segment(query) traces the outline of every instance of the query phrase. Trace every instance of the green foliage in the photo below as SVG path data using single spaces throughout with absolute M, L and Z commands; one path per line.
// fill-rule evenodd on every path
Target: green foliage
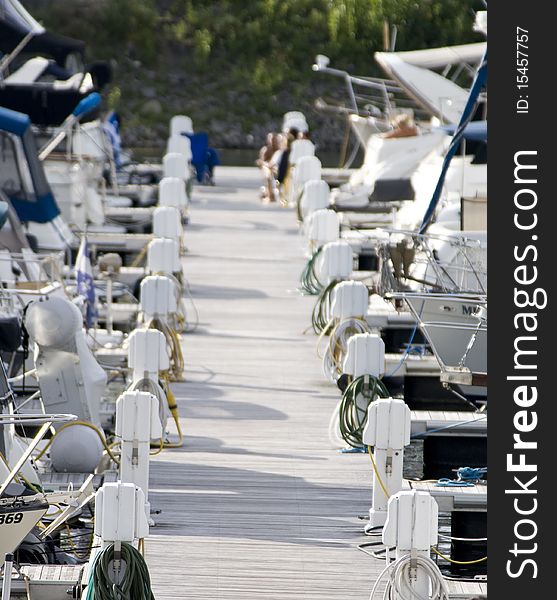
M 330 56 L 332 66 L 361 75 L 382 75 L 373 60 L 373 52 L 384 50 L 384 32 L 396 26 L 398 51 L 470 42 L 481 39 L 472 32 L 474 11 L 483 7 L 481 0 L 71 0 L 26 0 L 26 8 L 52 31 L 85 40 L 90 59 L 112 59 L 117 68 L 115 75 L 124 100 L 119 108 L 131 111 L 146 101 L 140 94 L 144 86 L 153 89 L 166 106 L 172 97 L 173 109 L 182 109 L 176 98 L 189 98 L 182 110 L 200 111 L 191 115 L 200 120 L 220 118 L 218 108 L 223 107 L 247 123 L 278 115 L 289 107 L 279 106 L 287 90 L 287 102 L 308 107 L 313 99 L 309 86 L 321 77 L 311 75 L 310 68 L 317 53 Z M 109 104 L 116 107 L 119 103 L 120 89 L 110 92 Z M 208 97 L 219 98 L 220 105 L 211 100 L 213 113 L 209 116 L 206 106 Z M 164 112 L 159 118 L 162 125 L 169 115 Z M 182 92 L 176 80 L 185 82 Z
M 383 32 L 385 23 L 398 28 L 397 49 L 404 50 L 470 41 L 473 10 L 482 7 L 479 0 L 292 0 L 170 0 L 109 0 L 86 3 L 52 0 L 37 5 L 35 14 L 56 31 L 83 38 L 89 45 L 90 53 L 97 57 L 117 57 L 122 53 L 130 53 L 149 64 L 157 65 L 169 50 L 194 57 L 197 65 L 224 64 L 235 70 L 239 64 L 247 66 L 254 84 L 262 89 L 275 86 L 307 69 L 317 53 L 328 54 L 339 67 L 352 67 L 365 74 L 373 68 L 372 52 L 383 49 Z M 280 76 L 265 77 L 260 70 L 269 65 L 281 72 Z M 83 11 L 90 13 L 88 18 L 83 18 Z

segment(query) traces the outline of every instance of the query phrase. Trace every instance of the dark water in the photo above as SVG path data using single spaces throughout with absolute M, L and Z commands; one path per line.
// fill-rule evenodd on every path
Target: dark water
M 254 166 L 258 153 L 256 150 L 248 149 L 217 149 L 223 166 Z M 326 152 L 318 151 L 318 156 L 322 163 L 323 167 L 328 168 L 336 168 L 340 166 L 339 163 L 340 158 L 339 153 L 330 151 Z
M 258 155 L 258 151 L 254 149 L 235 149 L 225 148 L 223 149 L 217 149 L 221 162 L 222 166 L 254 166 Z M 161 161 L 164 150 L 158 148 L 146 147 L 136 147 L 131 149 L 133 153 L 134 160 L 141 161 L 155 162 L 157 163 Z M 339 162 L 341 157 L 338 152 L 330 151 L 318 151 L 318 156 L 324 168 L 336 168 L 340 166 Z M 362 157 L 359 153 L 354 162 L 353 166 L 361 165 Z

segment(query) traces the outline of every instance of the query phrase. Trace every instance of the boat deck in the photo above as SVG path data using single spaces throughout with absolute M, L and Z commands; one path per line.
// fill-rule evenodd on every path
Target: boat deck
M 295 291 L 303 262 L 303 242 L 291 211 L 258 201 L 259 174 L 256 169 L 218 168 L 217 187 L 196 188 L 186 238 L 187 252 L 183 267 L 201 318 L 197 332 L 184 336 L 185 382 L 174 384 L 185 438 L 184 448 L 168 450 L 152 459 L 150 500 L 157 524 L 145 545 L 156 600 L 183 598 L 231 600 L 268 599 L 365 600 L 384 563 L 357 551 L 357 545 L 370 540 L 362 535 L 363 523 L 357 516 L 367 514 L 371 499 L 371 466 L 365 454 L 341 454 L 328 443 L 329 418 L 338 399 L 338 391 L 326 382 L 315 354 L 316 337 L 302 332 L 309 326 L 313 298 L 303 297 Z

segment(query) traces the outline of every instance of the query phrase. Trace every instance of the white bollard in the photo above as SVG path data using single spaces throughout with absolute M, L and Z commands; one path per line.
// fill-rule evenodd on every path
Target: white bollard
M 352 247 L 346 242 L 341 240 L 334 242 L 330 242 L 324 245 L 319 258 L 317 267 L 318 277 L 320 281 L 327 281 L 327 283 L 337 280 L 343 280 L 348 278 L 351 274 L 353 270 L 353 254 Z
M 183 242 L 183 229 L 181 221 L 181 216 L 179 211 L 176 207 L 168 206 L 158 206 L 153 213 L 153 233 L 156 237 L 172 239 L 181 247 Z
M 434 498 L 428 492 L 408 491 L 401 491 L 390 498 L 388 505 L 388 514 L 382 535 L 383 544 L 388 547 L 396 547 L 396 560 L 411 554 L 413 558 L 422 558 L 429 559 L 431 547 L 437 544 L 438 538 L 438 506 Z M 415 567 L 410 566 L 410 576 L 405 582 L 412 588 L 412 597 L 425 599 L 430 597 L 430 589 L 429 578 L 426 572 L 417 563 Z M 395 593 L 393 600 L 407 600 L 399 594 Z
M 187 161 L 191 161 L 192 157 L 191 142 L 189 138 L 183 135 L 171 135 L 167 141 L 167 146 L 166 150 L 167 154 L 170 153 L 176 153 L 181 154 L 185 156 Z
M 149 378 L 154 382 L 158 382 L 160 372 L 168 369 L 170 365 L 170 361 L 165 338 L 163 333 L 156 329 L 135 329 L 130 335 L 128 339 L 129 343 L 128 348 L 128 367 L 132 369 L 132 385 L 145 378 Z
M 182 269 L 180 258 L 180 251 L 178 243 L 175 240 L 167 238 L 158 238 L 151 241 L 148 246 L 146 265 L 148 274 L 174 274 L 181 273 Z
M 289 130 L 293 128 L 297 129 L 300 132 L 305 132 L 309 131 L 309 127 L 305 116 L 300 112 L 296 111 L 292 111 L 286 114 L 283 119 L 283 132 L 287 132 Z
M 366 531 L 383 526 L 387 518 L 387 506 L 390 497 L 402 490 L 403 478 L 403 467 L 404 447 L 410 443 L 411 421 L 410 409 L 403 400 L 390 398 L 379 399 L 369 405 L 367 420 L 362 439 L 364 444 L 374 448 L 374 459 L 375 467 L 373 475 L 372 505 L 369 512 L 370 518 Z
M 145 511 L 145 499 L 143 491 L 132 483 L 114 482 L 116 483 L 105 483 L 97 492 L 95 499 L 95 517 L 94 534 L 101 539 L 101 549 L 106 548 L 110 543 L 121 542 L 132 543 L 137 540 L 147 537 L 149 533 L 149 527 Z M 90 564 L 94 559 L 92 554 Z
M 163 333 L 156 329 L 137 328 L 130 335 L 128 339 L 128 367 L 132 369 L 132 377 L 128 390 L 143 390 L 156 391 L 159 401 L 158 407 L 159 419 L 162 428 L 165 429 L 169 413 L 168 404 L 165 392 L 159 382 L 160 372 L 170 369 L 170 357 L 166 339 Z
M 314 156 L 305 156 L 300 158 L 296 165 L 292 169 L 292 176 L 291 180 L 289 201 L 295 203 L 297 202 L 303 191 L 305 183 L 312 180 L 321 180 L 322 166 L 320 160 Z
M 170 134 L 171 136 L 175 135 L 192 134 L 194 133 L 192 119 L 185 115 L 174 115 L 170 121 Z
M 310 140 L 306 139 L 298 139 L 293 141 L 289 157 L 289 163 L 294 166 L 302 157 L 307 156 L 315 156 L 315 145 Z
M 332 293 L 331 316 L 340 322 L 350 318 L 364 318 L 367 312 L 369 301 L 369 294 L 368 289 L 362 282 L 356 281 L 343 281 L 335 286 Z
M 140 287 L 140 307 L 145 317 L 146 321 L 156 317 L 166 320 L 170 316 L 177 313 L 178 305 L 177 307 L 176 288 L 175 284 L 169 277 L 153 275 L 145 277 L 142 281 Z
M 119 473 L 121 482 L 134 484 L 142 490 L 144 495 L 146 515 L 150 519 L 150 506 L 148 501 L 149 479 L 149 465 L 150 443 L 152 439 L 162 439 L 163 431 L 159 416 L 159 403 L 157 398 L 151 393 L 139 391 L 127 391 L 118 398 L 116 404 L 116 412 L 115 433 L 121 442 L 121 452 Z
M 338 215 L 335 211 L 328 209 L 321 209 L 313 212 L 308 216 L 306 223 L 306 231 L 311 251 L 316 250 L 329 242 L 338 241 L 340 233 L 340 223 Z
M 348 341 L 347 351 L 343 366 L 343 372 L 355 378 L 365 375 L 380 377 L 385 373 L 385 344 L 379 335 L 367 333 L 353 335 Z
M 300 210 L 303 220 L 307 218 L 313 213 L 318 210 L 324 209 L 328 207 L 330 203 L 330 189 L 328 183 L 320 179 L 312 179 L 304 183 L 302 195 L 300 201 Z
M 188 203 L 186 188 L 183 178 L 177 177 L 164 177 L 159 183 L 159 192 L 158 194 L 159 206 L 164 207 L 173 207 L 179 210 L 183 210 L 187 207 Z
M 188 162 L 187 158 L 183 154 L 175 152 L 165 154 L 163 158 L 163 178 L 170 177 L 175 177 L 184 180 L 188 179 L 189 173 Z

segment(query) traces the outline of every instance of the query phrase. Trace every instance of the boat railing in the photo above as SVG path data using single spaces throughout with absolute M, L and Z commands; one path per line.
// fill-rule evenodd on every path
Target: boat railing
M 437 360 L 443 373 L 451 373 L 453 383 L 461 383 L 465 385 L 472 385 L 469 381 L 470 371 L 467 366 L 468 357 L 474 350 L 480 335 L 485 335 L 487 331 L 487 296 L 483 294 L 433 293 L 406 292 L 402 291 L 389 294 L 388 298 L 400 307 L 403 302 L 414 316 L 418 325 L 428 341 L 429 345 Z M 439 340 L 443 340 L 454 348 L 455 338 L 453 334 L 460 333 L 466 339 L 466 343 L 462 345 L 456 361 L 446 361 L 446 353 Z M 436 331 L 446 331 L 443 336 L 434 335 Z M 461 375 L 465 379 L 458 379 Z
M 32 252 L 18 253 L 0 252 L 0 284 L 3 291 L 19 293 L 31 293 L 39 291 L 56 282 L 63 284 L 62 273 L 64 262 L 64 252 L 45 254 L 36 254 Z
M 377 252 L 381 260 L 381 292 L 386 293 L 412 289 L 416 291 L 431 291 L 441 293 L 464 293 L 487 294 L 487 247 L 485 242 L 462 235 L 420 234 L 413 232 L 394 230 L 387 230 L 385 238 L 378 242 Z

